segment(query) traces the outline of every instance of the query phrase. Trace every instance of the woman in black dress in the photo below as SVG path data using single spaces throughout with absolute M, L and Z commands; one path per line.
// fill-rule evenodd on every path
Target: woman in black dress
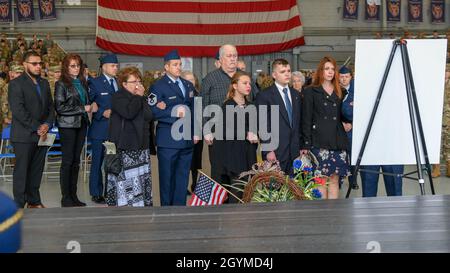
M 305 154 L 309 150 L 315 155 L 319 162 L 318 170 L 325 176 L 329 177 L 327 187 L 319 187 L 323 199 L 337 199 L 339 196 L 339 177 L 345 177 L 349 175 L 349 169 L 346 152 L 348 144 L 346 133 L 344 129 L 341 117 L 341 107 L 343 96 L 339 81 L 339 74 L 336 70 L 336 61 L 330 57 L 323 57 L 315 74 L 313 80 L 312 85 L 303 91 L 302 114 L 302 153 Z
M 225 101 L 222 107 L 223 113 L 223 140 L 216 140 L 215 144 L 220 152 L 221 157 L 219 162 L 221 173 L 219 182 L 223 185 L 229 185 L 233 184 L 233 180 L 237 178 L 241 172 L 250 170 L 253 164 L 256 163 L 256 152 L 258 140 L 256 133 L 256 128 L 251 128 L 249 111 L 251 112 L 253 105 L 247 101 L 246 97 L 251 93 L 251 79 L 249 75 L 244 72 L 238 71 L 232 78 L 230 87 Z M 239 118 L 245 116 L 244 130 L 239 130 L 238 125 Z M 227 203 L 233 203 L 237 202 L 236 198 L 230 196 Z M 233 111 L 231 116 L 234 120 L 227 119 L 227 111 Z M 229 190 L 239 197 L 243 194 L 235 190 Z M 257 124 L 255 119 L 252 124 Z M 256 107 L 254 111 L 256 118 Z

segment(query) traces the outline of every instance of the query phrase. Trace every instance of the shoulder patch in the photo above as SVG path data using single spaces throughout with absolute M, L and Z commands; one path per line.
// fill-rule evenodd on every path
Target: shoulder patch
M 148 95 L 148 104 L 151 106 L 153 106 L 157 104 L 157 95 L 153 93 L 150 93 L 149 97 Z

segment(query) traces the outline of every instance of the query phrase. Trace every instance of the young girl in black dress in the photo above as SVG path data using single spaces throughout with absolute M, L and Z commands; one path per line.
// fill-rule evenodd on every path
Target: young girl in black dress
M 249 111 L 251 113 L 253 105 L 247 101 L 246 97 L 251 93 L 251 79 L 249 75 L 244 72 L 238 71 L 232 78 L 227 97 L 222 107 L 223 111 L 223 140 L 216 140 L 216 144 L 220 152 L 220 162 L 221 178 L 219 182 L 223 185 L 229 185 L 234 183 L 233 180 L 237 178 L 241 172 L 250 170 L 253 164 L 256 163 L 256 152 L 258 140 L 256 133 L 256 128 L 251 128 L 250 123 L 256 124 L 256 120 L 251 122 Z M 238 130 L 238 120 L 239 116 L 245 116 L 244 130 Z M 228 203 L 234 203 L 238 201 L 230 195 Z M 232 190 L 230 191 L 239 197 L 242 196 L 242 193 Z M 236 110 L 227 118 L 227 108 L 229 112 L 232 109 Z M 253 118 L 256 118 L 256 107 L 254 113 Z M 234 118 L 234 123 L 230 118 Z M 245 133 L 244 136 L 239 134 Z

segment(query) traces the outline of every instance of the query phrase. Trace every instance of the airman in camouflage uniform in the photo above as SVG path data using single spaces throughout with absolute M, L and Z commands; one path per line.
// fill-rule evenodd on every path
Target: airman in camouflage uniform
M 25 46 L 22 44 L 19 49 L 15 52 L 14 51 L 13 57 L 13 61 L 20 62 L 24 61 L 23 60 L 23 57 L 26 52 Z
M 447 64 L 446 70 L 446 74 L 444 100 L 444 105 L 442 129 L 441 150 L 441 157 L 442 161 L 446 167 L 446 175 L 450 178 L 450 64 Z M 431 176 L 436 177 L 440 176 L 440 166 L 441 165 L 437 164 L 433 166 L 433 172 Z
M 443 154 L 447 169 L 446 174 L 449 178 L 450 176 L 450 64 L 447 64 L 446 75 L 445 87 L 444 108 L 444 112 L 443 117 L 444 121 L 443 126 L 443 137 L 442 141 L 443 145 Z
M 1 33 L 0 37 L 0 41 L 4 41 L 6 44 L 10 49 L 11 51 L 12 45 L 8 39 L 7 40 L 7 36 L 6 33 Z
M 9 60 L 11 57 L 11 50 L 8 44 L 7 45 L 7 41 L 3 41 L 3 39 L 0 43 L 0 58 L 2 59 Z
M 55 83 L 60 79 L 61 75 L 61 65 L 53 64 L 49 66 L 48 73 L 48 81 L 49 83 L 52 96 L 54 98 L 55 87 Z
M 0 78 L 0 105 L 4 104 L 3 103 L 3 95 L 5 84 L 7 87 L 7 84 L 5 80 L 2 79 L 4 78 Z M 0 122 L 0 133 L 3 129 L 3 122 Z
M 8 85 L 10 84 L 4 84 L 2 88 L 0 90 L 0 94 L 1 116 L 1 123 L 4 127 L 10 124 L 12 119 L 12 114 L 9 108 L 8 99 Z M 9 74 L 10 81 L 20 76 L 24 71 L 24 70 L 23 66 L 19 65 L 12 65 Z
M 43 44 L 47 52 L 50 51 L 50 50 L 53 46 L 54 42 L 52 38 L 51 39 L 51 35 L 52 34 L 48 33 L 44 41 L 43 40 Z
M 54 58 L 54 62 L 58 63 L 62 61 L 65 55 L 64 53 L 59 47 L 57 43 L 54 43 L 51 49 L 48 50 L 48 54 L 49 52 L 51 57 L 52 56 Z

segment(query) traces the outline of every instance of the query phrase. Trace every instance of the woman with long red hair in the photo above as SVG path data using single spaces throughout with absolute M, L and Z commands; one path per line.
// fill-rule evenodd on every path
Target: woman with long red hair
M 303 91 L 302 118 L 302 153 L 306 153 L 309 149 L 315 155 L 319 162 L 318 170 L 324 175 L 328 177 L 328 185 L 319 188 L 324 199 L 337 199 L 339 196 L 339 177 L 346 177 L 349 173 L 346 150 L 348 145 L 347 137 L 341 119 L 341 105 L 343 97 L 339 82 L 339 74 L 336 68 L 336 61 L 331 57 L 324 57 L 320 62 L 313 79 L 312 85 Z

